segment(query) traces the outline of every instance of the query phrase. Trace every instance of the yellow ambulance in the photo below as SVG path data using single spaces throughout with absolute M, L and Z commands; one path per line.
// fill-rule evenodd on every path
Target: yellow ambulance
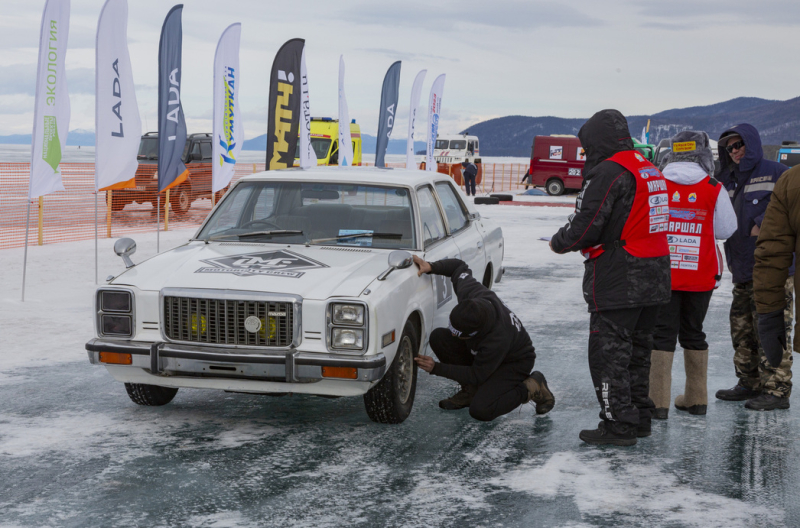
M 311 143 L 318 161 L 318 165 L 338 165 L 338 133 L 339 123 L 338 119 L 322 117 L 311 117 Z M 354 159 L 352 164 L 359 167 L 362 163 L 362 141 L 360 127 L 353 119 L 350 125 L 350 129 Z M 296 155 L 294 165 L 299 167 L 299 160 Z

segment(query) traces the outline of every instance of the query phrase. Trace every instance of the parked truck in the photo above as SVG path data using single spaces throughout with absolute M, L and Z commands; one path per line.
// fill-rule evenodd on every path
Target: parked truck
M 311 117 L 311 144 L 317 158 L 317 165 L 338 165 L 339 151 L 339 120 L 327 117 Z M 353 118 L 350 124 L 350 130 L 353 152 L 353 166 L 362 166 L 362 140 L 360 126 Z M 299 166 L 299 144 L 295 159 L 294 166 Z
M 579 190 L 583 184 L 583 172 L 586 156 L 579 139 L 573 135 L 552 135 L 548 136 L 535 136 L 531 151 L 531 159 L 529 171 L 529 185 L 544 187 L 548 194 L 556 196 L 562 194 L 568 189 Z M 655 145 L 643 144 L 633 138 L 634 146 L 647 160 L 652 160 L 655 152 Z
M 458 185 L 463 185 L 462 170 L 462 163 L 466 161 L 476 164 L 478 171 L 475 184 L 480 184 L 482 180 L 482 163 L 481 163 L 478 137 L 466 133 L 459 135 L 438 135 L 434 147 L 434 157 L 437 163 L 437 171 L 452 177 Z
M 170 206 L 172 211 L 179 216 L 185 214 L 195 200 L 202 198 L 211 198 L 211 185 L 212 137 L 210 133 L 197 133 L 188 135 L 181 158 L 190 174 L 180 186 L 170 189 Z M 158 201 L 158 132 L 148 132 L 142 136 L 137 158 L 138 166 L 135 177 L 136 188 L 112 190 L 111 211 L 120 211 L 129 203 L 150 203 L 155 207 Z M 162 201 L 166 199 L 162 195 Z M 220 195 L 225 191 L 220 191 Z

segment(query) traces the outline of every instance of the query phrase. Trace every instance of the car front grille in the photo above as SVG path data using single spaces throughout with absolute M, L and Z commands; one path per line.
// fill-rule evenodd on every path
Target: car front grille
M 293 341 L 294 316 L 293 303 L 256 300 L 231 300 L 170 296 L 165 296 L 163 306 L 164 331 L 167 338 L 176 341 L 225 345 L 234 345 L 264 347 L 289 347 Z M 252 316 L 248 324 L 249 331 L 244 323 Z M 258 330 L 252 331 L 255 326 L 261 326 Z

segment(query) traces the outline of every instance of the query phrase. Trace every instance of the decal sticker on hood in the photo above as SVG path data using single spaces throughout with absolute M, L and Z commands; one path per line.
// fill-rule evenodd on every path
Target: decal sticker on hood
M 298 278 L 304 275 L 305 271 L 298 271 L 321 268 L 325 268 L 329 266 L 287 250 L 274 251 L 234 255 L 205 260 L 203 262 L 213 267 L 201 267 L 194 273 L 232 273 L 239 276 L 270 275 L 292 278 Z

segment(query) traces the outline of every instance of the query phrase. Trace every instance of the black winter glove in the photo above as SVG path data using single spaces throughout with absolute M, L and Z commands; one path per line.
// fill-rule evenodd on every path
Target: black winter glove
M 780 365 L 786 345 L 786 329 L 784 321 L 784 310 L 779 310 L 765 314 L 758 314 L 758 330 L 762 348 L 763 348 L 767 360 L 772 366 L 776 368 Z

